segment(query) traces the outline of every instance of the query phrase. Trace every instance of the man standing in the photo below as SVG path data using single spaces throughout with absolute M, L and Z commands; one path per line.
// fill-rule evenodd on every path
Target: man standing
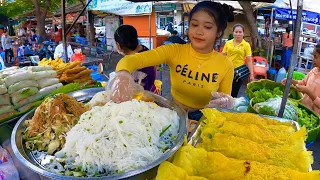
M 4 29 L 4 31 L 2 35 L 1 40 L 2 48 L 4 49 L 5 53 L 5 62 L 8 63 L 12 63 L 13 61 L 13 53 L 11 39 L 9 38 L 7 29 Z

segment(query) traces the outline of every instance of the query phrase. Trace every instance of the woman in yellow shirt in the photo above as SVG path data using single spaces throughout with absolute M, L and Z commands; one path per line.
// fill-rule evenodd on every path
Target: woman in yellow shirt
M 242 66 L 245 67 L 245 60 L 246 58 L 248 68 L 250 73 L 250 81 L 254 80 L 253 72 L 252 57 L 252 53 L 251 49 L 250 44 L 243 39 L 244 35 L 244 26 L 240 24 L 236 24 L 233 28 L 233 33 L 234 39 L 227 41 L 225 45 L 223 50 L 223 54 L 226 55 L 233 62 L 234 68 L 238 68 Z M 232 94 L 231 92 L 232 97 L 237 97 L 241 86 L 243 83 L 244 78 L 234 78 L 232 86 Z
M 132 83 L 131 77 L 127 75 L 135 70 L 150 66 L 161 64 L 168 64 L 170 68 L 171 88 L 171 93 L 176 103 L 189 112 L 197 112 L 189 115 L 189 118 L 196 119 L 200 119 L 201 115 L 198 110 L 203 108 L 209 103 L 212 98 L 212 92 L 219 92 L 230 95 L 231 91 L 234 71 L 232 63 L 228 58 L 215 51 L 214 47 L 216 40 L 222 37 L 228 21 L 233 21 L 233 8 L 227 5 L 208 1 L 204 1 L 197 4 L 192 10 L 189 17 L 190 25 L 188 33 L 191 43 L 189 44 L 176 44 L 164 45 L 155 49 L 137 54 L 126 56 L 120 60 L 116 68 L 118 75 L 111 86 L 112 94 L 111 99 L 116 102 L 121 102 L 127 100 L 131 100 L 132 95 L 125 95 L 128 93 L 130 94 Z M 221 99 L 227 99 L 232 96 L 225 96 Z

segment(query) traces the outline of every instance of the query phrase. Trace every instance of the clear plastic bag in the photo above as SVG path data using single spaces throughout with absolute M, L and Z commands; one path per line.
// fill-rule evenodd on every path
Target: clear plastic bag
M 12 160 L 8 152 L 0 146 L 0 180 L 20 180 L 19 174 L 15 166 L 14 165 Z
M 207 108 L 220 108 L 233 109 L 235 104 L 235 101 L 233 97 L 227 94 L 219 92 L 212 92 L 212 99 L 206 107 Z
M 111 80 L 111 75 L 107 87 L 107 91 L 110 91 L 110 99 L 114 102 L 119 103 L 132 100 L 136 95 L 141 94 L 142 94 L 144 90 L 142 86 L 136 83 L 135 83 L 134 79 L 131 75 L 131 74 L 125 71 L 121 71 L 116 73 L 112 79 Z
M 254 109 L 260 114 L 268 115 L 273 116 L 277 116 L 279 112 L 282 100 L 282 98 L 280 97 L 275 97 L 277 98 L 272 98 L 264 102 L 258 103 L 253 106 Z M 295 105 L 292 101 L 288 99 L 283 116 L 283 118 L 291 120 L 295 120 L 298 119 L 298 111 Z

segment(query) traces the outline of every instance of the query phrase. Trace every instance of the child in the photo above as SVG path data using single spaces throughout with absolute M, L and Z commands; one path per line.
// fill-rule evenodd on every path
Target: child
M 127 55 L 131 55 L 136 53 L 140 53 L 149 50 L 148 48 L 144 46 L 139 44 L 138 39 L 138 35 L 137 31 L 133 26 L 129 25 L 121 25 L 116 31 L 114 35 L 115 43 L 116 41 L 118 51 L 120 54 Z M 156 78 L 156 67 L 154 66 L 149 66 L 151 67 L 146 67 L 136 70 L 144 73 L 147 75 L 142 81 L 142 85 L 144 88 L 144 90 L 155 92 L 156 90 L 156 86 L 155 88 L 154 82 Z
M 198 120 L 203 116 L 199 110 L 207 106 L 212 98 L 211 92 L 220 92 L 225 94 L 225 97 L 230 97 L 232 99 L 230 95 L 232 87 L 234 72 L 233 64 L 226 56 L 222 55 L 214 50 L 216 40 L 223 36 L 224 31 L 227 26 L 227 22 L 231 22 L 234 18 L 233 13 L 233 8 L 227 5 L 209 1 L 202 1 L 195 6 L 190 13 L 189 21 L 190 26 L 188 32 L 191 44 L 174 44 L 164 45 L 152 50 L 127 56 L 120 60 L 117 66 L 116 70 L 118 74 L 110 85 L 112 93 L 111 98 L 114 102 L 120 102 L 129 100 L 133 97 L 132 87 L 132 78 L 129 73 L 142 68 L 162 64 L 168 64 L 170 68 L 171 88 L 171 93 L 176 103 L 189 112 L 189 119 Z
M 320 45 L 317 45 L 314 50 L 313 55 L 314 56 L 313 60 L 313 64 L 314 68 L 310 71 L 304 79 L 300 81 L 293 80 L 292 83 L 298 90 L 304 94 L 304 96 L 301 102 L 316 113 L 320 114 Z M 286 79 L 282 80 L 282 84 L 286 84 Z

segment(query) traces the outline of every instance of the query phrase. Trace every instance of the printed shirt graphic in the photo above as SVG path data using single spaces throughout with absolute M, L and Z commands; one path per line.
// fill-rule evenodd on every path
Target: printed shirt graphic
M 223 50 L 223 53 L 226 53 L 228 58 L 233 62 L 234 66 L 234 68 L 244 65 L 245 59 L 245 57 L 250 56 L 252 56 L 252 53 L 251 48 L 249 43 L 244 40 L 242 40 L 242 42 L 236 46 L 234 46 L 234 40 L 230 40 L 226 42 L 226 43 Z
M 162 64 L 168 64 L 170 68 L 171 88 L 171 93 L 176 100 L 186 106 L 193 108 L 204 108 L 204 106 L 208 104 L 212 97 L 210 92 L 222 92 L 227 94 L 231 93 L 234 70 L 232 63 L 228 58 L 214 51 L 208 54 L 202 54 L 198 53 L 192 48 L 190 44 L 180 45 L 182 44 L 172 44 L 168 45 L 165 45 L 152 50 L 137 54 L 124 57 L 117 65 L 116 71 L 126 70 L 132 72 L 137 69 L 142 69 L 140 68 Z

